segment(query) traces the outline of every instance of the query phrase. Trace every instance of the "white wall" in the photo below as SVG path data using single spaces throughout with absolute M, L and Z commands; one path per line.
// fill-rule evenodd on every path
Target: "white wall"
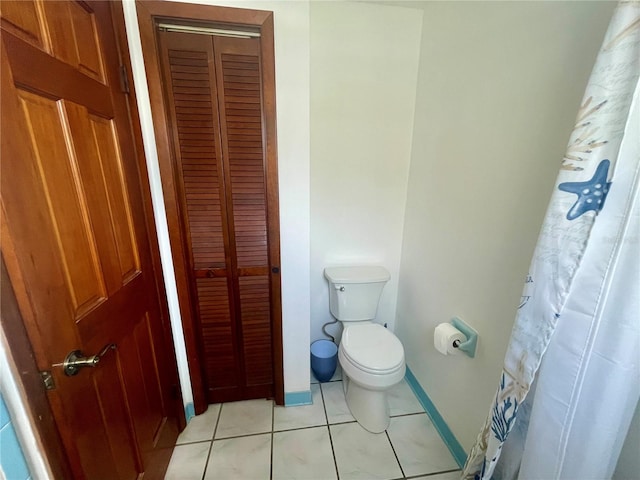
M 309 206 L 309 4 L 305 1 L 242 1 L 191 0 L 189 2 L 274 11 L 277 119 L 280 207 L 282 300 L 285 392 L 309 391 L 309 233 L 310 229 Z M 134 81 L 138 100 L 155 210 L 158 233 L 163 257 L 163 265 L 182 387 L 186 404 L 192 399 L 182 331 L 165 218 L 157 162 L 146 80 L 133 0 L 125 0 L 125 15 L 134 72 Z
M 425 2 L 420 69 L 403 243 L 396 330 L 405 347 L 407 363 L 465 449 L 469 451 L 483 423 L 493 397 L 524 280 L 561 159 L 594 61 L 615 4 L 604 2 Z M 433 330 L 438 323 L 448 321 L 457 314 L 478 330 L 480 337 L 477 358 L 439 355 L 433 347 Z
M 44 451 L 41 434 L 32 421 L 31 414 L 27 409 L 27 394 L 23 387 L 19 372 L 8 345 L 3 325 L 0 326 L 0 404 L 6 402 L 6 410 L 2 410 L 0 428 L 1 447 L 14 453 L 7 455 L 2 455 L 0 459 L 0 479 L 4 479 L 5 469 L 17 475 L 23 473 L 25 469 L 33 478 L 46 480 L 54 478 L 47 458 L 44 457 Z M 9 433 L 12 428 L 15 435 Z
M 321 325 L 333 320 L 329 312 L 327 283 L 323 276 L 323 268 L 328 265 L 377 264 L 385 266 L 391 273 L 391 280 L 385 287 L 378 314 L 379 321 L 394 326 L 403 222 L 411 144 L 422 18 L 422 11 L 400 7 L 359 3 L 313 1 L 310 8 L 311 102 L 311 339 L 323 338 Z M 331 327 L 331 331 L 338 332 L 339 328 Z

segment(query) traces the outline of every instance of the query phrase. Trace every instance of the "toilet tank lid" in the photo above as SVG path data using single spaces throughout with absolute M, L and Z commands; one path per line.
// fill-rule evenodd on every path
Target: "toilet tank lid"
M 376 266 L 350 266 L 346 267 L 329 267 L 325 268 L 324 273 L 325 277 L 332 283 L 372 283 L 387 282 L 390 278 L 390 274 L 384 267 Z

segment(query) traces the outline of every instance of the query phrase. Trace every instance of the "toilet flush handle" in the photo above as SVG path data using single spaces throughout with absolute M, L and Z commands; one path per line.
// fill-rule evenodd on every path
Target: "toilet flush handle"
M 345 287 L 342 285 L 334 285 L 334 287 L 335 289 L 340 291 L 343 292 L 345 291 Z

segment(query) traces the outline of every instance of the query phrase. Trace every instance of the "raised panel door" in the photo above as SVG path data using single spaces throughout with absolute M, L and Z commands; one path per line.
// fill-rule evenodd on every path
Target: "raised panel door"
M 56 387 L 47 394 L 75 478 L 104 479 L 135 479 L 154 468 L 165 435 L 175 421 L 166 374 L 162 370 L 167 362 L 160 307 L 153 270 L 138 168 L 125 95 L 120 89 L 119 62 L 110 2 L 2 2 L 2 167 L 1 188 L 2 218 L 2 250 L 40 370 L 51 371 Z M 93 368 L 83 368 L 73 377 L 63 372 L 63 362 L 68 353 L 78 350 L 88 357 L 110 344 L 114 344 Z

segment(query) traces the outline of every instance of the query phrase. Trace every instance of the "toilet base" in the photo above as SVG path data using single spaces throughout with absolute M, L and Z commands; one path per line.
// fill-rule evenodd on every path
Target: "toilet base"
M 389 408 L 387 398 L 387 390 L 369 390 L 362 387 L 345 375 L 344 374 L 343 383 L 345 394 L 346 402 L 353 416 L 360 425 L 371 433 L 382 433 L 389 427 L 390 419 Z

